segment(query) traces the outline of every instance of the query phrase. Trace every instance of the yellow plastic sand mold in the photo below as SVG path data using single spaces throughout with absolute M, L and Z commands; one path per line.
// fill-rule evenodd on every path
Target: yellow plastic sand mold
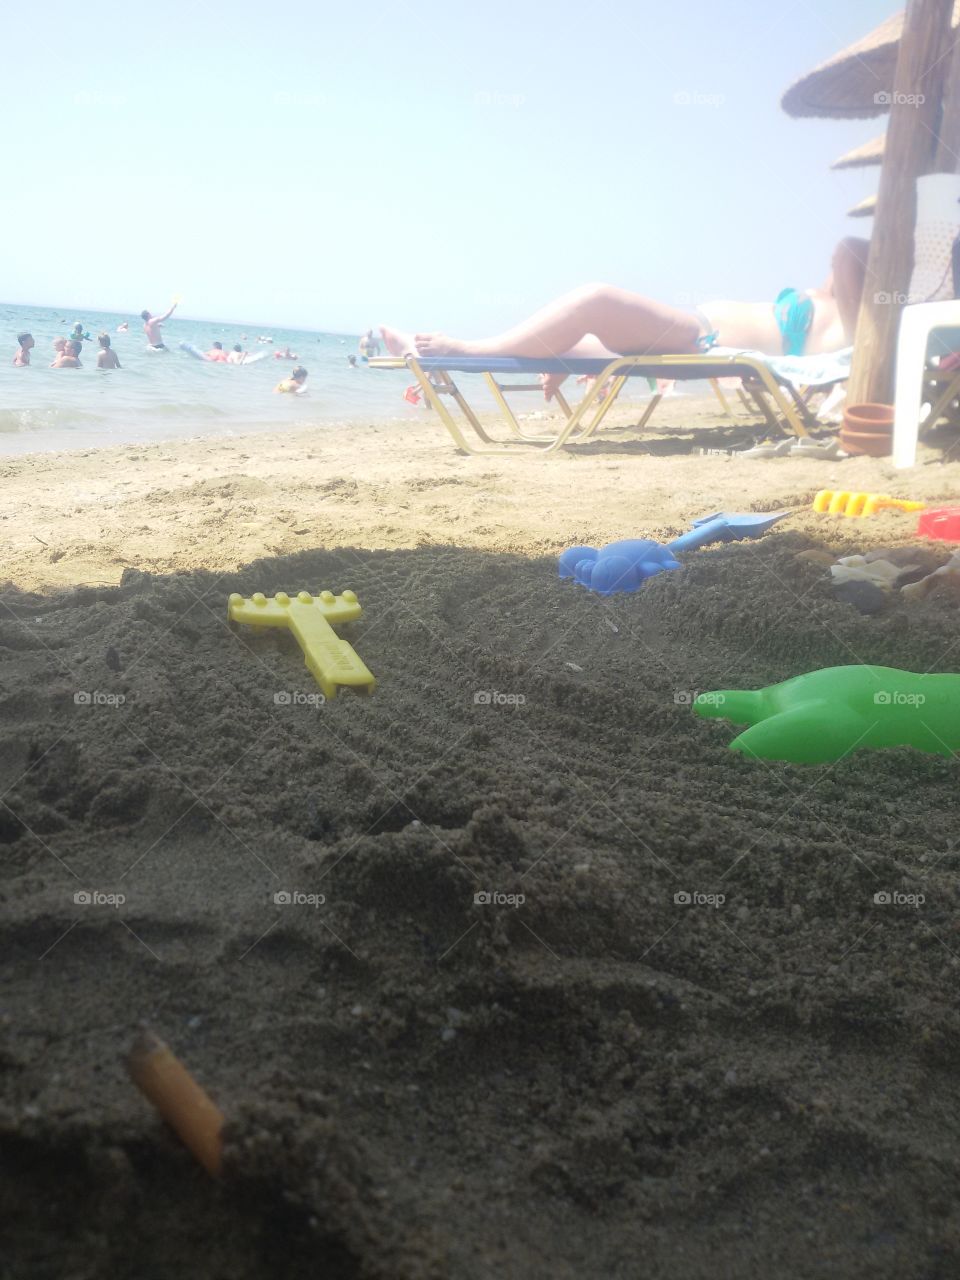
M 818 492 L 814 498 L 813 509 L 816 513 L 845 516 L 850 518 L 871 516 L 884 509 L 894 509 L 906 512 L 922 511 L 926 504 L 922 502 L 896 499 L 884 494 L 854 491 L 830 490 L 825 489 Z
M 334 625 L 355 621 L 363 612 L 354 592 L 347 590 L 338 595 L 326 589 L 316 596 L 301 590 L 294 598 L 281 591 L 269 598 L 258 592 L 248 599 L 237 593 L 229 595 L 228 619 L 234 622 L 263 627 L 283 627 L 293 632 L 304 654 L 306 665 L 327 699 L 334 699 L 342 686 L 363 694 L 372 693 L 377 681 L 349 643 L 338 637 L 333 629 Z

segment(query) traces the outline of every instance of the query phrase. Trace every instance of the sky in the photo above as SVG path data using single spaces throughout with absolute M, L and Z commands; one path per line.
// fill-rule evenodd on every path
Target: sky
M 870 221 L 845 217 L 846 210 L 876 188 L 879 169 L 832 173 L 831 160 L 882 131 L 887 121 L 792 120 L 780 109 L 779 96 L 797 77 L 874 28 L 895 9 L 895 0 L 657 0 L 595 0 L 590 5 L 546 0 L 422 0 L 354 5 L 315 0 L 197 5 L 194 0 L 88 5 L 51 0 L 5 13 L 0 78 L 6 181 L 0 189 L 1 301 L 135 313 L 161 310 L 178 293 L 186 316 L 356 333 L 380 322 L 474 337 L 498 330 L 565 290 L 590 281 L 606 281 L 678 304 L 722 297 L 772 300 L 783 286 L 822 283 L 834 243 L 843 235 L 869 233 Z

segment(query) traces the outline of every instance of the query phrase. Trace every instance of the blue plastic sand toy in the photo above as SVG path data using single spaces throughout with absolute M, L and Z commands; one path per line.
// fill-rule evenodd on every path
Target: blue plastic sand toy
M 651 540 L 631 539 L 611 543 L 600 549 L 584 546 L 570 547 L 559 556 L 559 576 L 564 579 L 571 578 L 594 592 L 606 596 L 621 592 L 635 592 L 647 578 L 664 571 L 681 567 L 673 552 L 696 549 L 707 544 L 758 537 L 790 512 L 781 512 L 758 514 L 716 513 L 697 520 L 689 532 L 664 545 Z

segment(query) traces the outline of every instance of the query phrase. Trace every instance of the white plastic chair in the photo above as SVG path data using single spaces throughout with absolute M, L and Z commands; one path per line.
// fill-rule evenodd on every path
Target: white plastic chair
M 915 466 L 922 411 L 926 357 L 930 336 L 935 329 L 947 327 L 960 327 L 960 299 L 936 302 L 912 304 L 902 308 L 897 349 L 894 429 L 893 434 L 893 465 L 899 468 Z

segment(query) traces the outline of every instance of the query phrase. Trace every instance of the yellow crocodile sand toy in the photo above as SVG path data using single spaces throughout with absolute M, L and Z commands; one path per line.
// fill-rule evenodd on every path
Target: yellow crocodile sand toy
M 327 589 L 316 596 L 302 590 L 293 598 L 280 591 L 271 599 L 259 592 L 248 599 L 235 592 L 229 596 L 228 619 L 234 622 L 263 627 L 284 627 L 293 632 L 305 656 L 305 662 L 327 699 L 335 698 L 339 687 L 349 687 L 362 694 L 370 694 L 377 682 L 349 643 L 339 638 L 333 630 L 333 625 L 354 621 L 360 617 L 362 610 L 354 592 L 347 590 L 338 596 Z

